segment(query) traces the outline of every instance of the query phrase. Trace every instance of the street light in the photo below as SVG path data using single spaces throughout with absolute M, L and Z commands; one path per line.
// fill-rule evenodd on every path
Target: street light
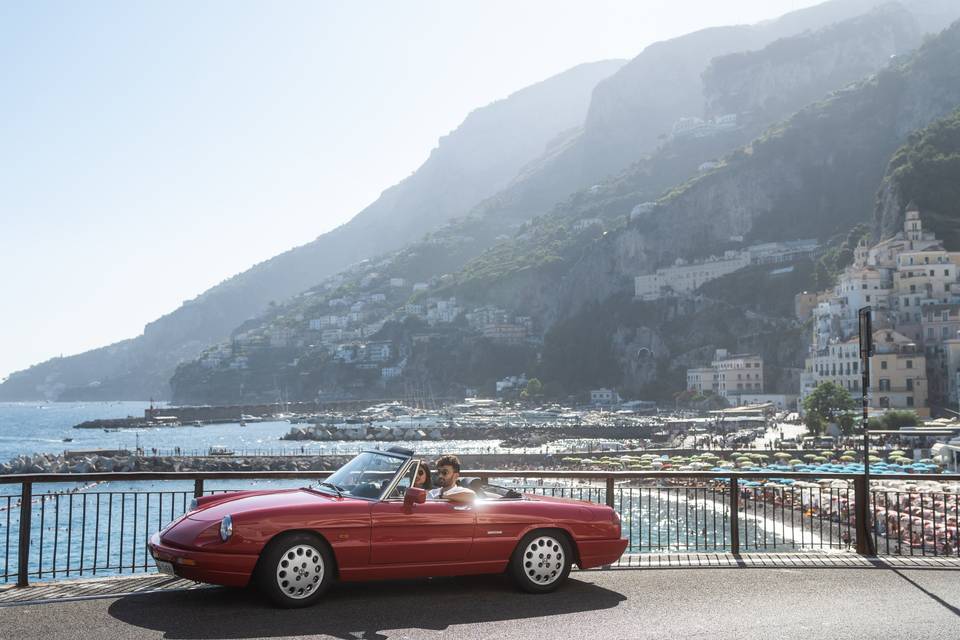
M 858 312 L 859 328 L 859 341 L 861 364 L 862 427 L 863 435 L 863 456 L 865 493 L 857 504 L 857 514 L 858 522 L 864 523 L 858 529 L 858 533 L 864 535 L 863 547 L 869 555 L 875 555 L 875 551 L 872 537 L 868 534 L 869 514 L 869 459 L 868 396 L 870 380 L 869 374 L 870 358 L 873 354 L 873 344 L 871 315 L 872 311 L 871 306 L 861 308 Z

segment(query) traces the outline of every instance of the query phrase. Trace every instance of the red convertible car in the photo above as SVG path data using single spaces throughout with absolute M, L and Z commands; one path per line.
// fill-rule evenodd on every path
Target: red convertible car
M 426 499 L 426 491 L 411 486 L 419 463 L 412 451 L 395 447 L 385 451 L 364 451 L 322 482 L 299 489 L 237 492 L 198 497 L 187 513 L 150 538 L 149 548 L 160 571 L 200 582 L 243 587 L 252 581 L 279 606 L 302 607 L 316 602 L 334 580 L 355 581 L 510 572 L 521 588 L 535 593 L 555 590 L 566 578 L 574 562 L 584 569 L 616 562 L 626 548 L 618 514 L 609 507 L 588 502 L 525 494 L 460 478 L 478 493 L 476 501 L 466 504 Z

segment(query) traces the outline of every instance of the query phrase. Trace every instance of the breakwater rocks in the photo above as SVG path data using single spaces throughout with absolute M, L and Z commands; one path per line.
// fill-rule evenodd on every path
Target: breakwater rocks
M 128 452 L 78 455 L 48 454 L 21 455 L 7 463 L 0 463 L 0 474 L 131 472 L 231 471 L 311 471 L 334 470 L 343 465 L 351 456 L 214 456 L 196 457 L 174 456 L 148 456 L 132 454 Z
M 357 424 L 338 427 L 321 425 L 294 427 L 280 439 L 298 441 L 414 441 L 473 440 L 495 439 L 505 441 L 502 446 L 537 446 L 559 439 L 596 438 L 615 440 L 628 440 L 649 438 L 656 427 L 652 425 L 556 425 L 540 427 L 527 426 L 475 426 L 435 427 L 427 425 L 419 426 L 380 426 Z

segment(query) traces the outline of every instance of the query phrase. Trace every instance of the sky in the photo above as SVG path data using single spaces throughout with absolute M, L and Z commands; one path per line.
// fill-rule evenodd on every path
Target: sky
M 143 326 L 230 276 L 346 222 L 385 190 L 417 169 L 441 136 L 456 128 L 470 111 L 583 62 L 636 56 L 648 44 L 709 26 L 755 22 L 815 4 L 817 0 L 371 0 L 255 2 L 235 1 L 56 1 L 0 2 L 0 378 L 51 357 L 74 354 L 141 334 Z

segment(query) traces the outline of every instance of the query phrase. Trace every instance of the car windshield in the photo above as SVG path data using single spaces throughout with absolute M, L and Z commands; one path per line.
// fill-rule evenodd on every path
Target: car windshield
M 403 457 L 370 451 L 366 451 L 358 455 L 325 480 L 313 485 L 319 490 L 357 497 L 368 498 L 379 498 L 401 468 L 407 463 L 408 459 Z

